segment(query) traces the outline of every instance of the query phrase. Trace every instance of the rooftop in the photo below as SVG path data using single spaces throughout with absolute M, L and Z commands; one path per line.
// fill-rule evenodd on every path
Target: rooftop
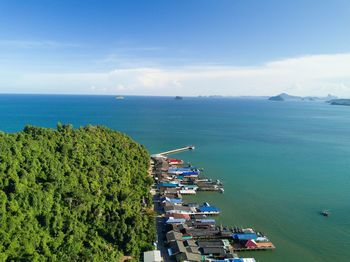
M 153 251 L 148 251 L 143 253 L 144 257 L 144 262 L 160 262 L 162 261 L 161 254 L 159 250 L 155 250 Z
M 200 212 L 220 212 L 220 210 L 215 207 L 211 206 L 204 206 L 206 207 L 202 206 L 204 207 L 200 207 Z

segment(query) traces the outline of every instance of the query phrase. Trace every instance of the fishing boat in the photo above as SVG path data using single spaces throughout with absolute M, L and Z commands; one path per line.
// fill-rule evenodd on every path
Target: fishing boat
M 329 216 L 329 214 L 328 210 L 322 210 L 321 213 L 323 216 Z

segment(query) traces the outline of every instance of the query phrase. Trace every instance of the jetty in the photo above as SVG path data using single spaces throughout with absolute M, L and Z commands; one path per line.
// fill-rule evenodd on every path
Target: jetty
M 168 151 L 157 154 L 160 155 L 167 155 L 171 154 L 185 151 L 190 150 L 194 150 L 195 148 L 195 146 L 191 145 L 189 146 L 188 146 L 181 148 Z

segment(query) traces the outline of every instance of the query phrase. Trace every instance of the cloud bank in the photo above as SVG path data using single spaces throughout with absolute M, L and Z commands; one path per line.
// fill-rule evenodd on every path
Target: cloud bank
M 228 95 L 232 96 L 251 95 L 272 95 L 285 92 L 295 95 L 312 95 L 323 96 L 329 93 L 343 97 L 350 97 L 350 52 L 340 54 L 329 54 L 304 56 L 273 61 L 257 66 L 238 67 L 234 66 L 193 66 L 171 67 L 147 67 L 119 69 L 103 73 L 65 73 L 43 74 L 23 74 L 16 79 L 6 84 L 12 88 L 20 89 L 23 93 L 28 93 L 29 90 L 35 93 L 105 94 L 144 95 L 187 95 L 191 96 L 204 95 Z M 0 81 L 0 87 L 5 84 Z

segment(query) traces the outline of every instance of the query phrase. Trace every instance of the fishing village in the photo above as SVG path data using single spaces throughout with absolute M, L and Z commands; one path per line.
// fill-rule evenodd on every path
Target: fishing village
M 154 210 L 157 214 L 156 224 L 158 241 L 155 245 L 157 250 L 144 252 L 144 262 L 165 261 L 208 261 L 216 262 L 223 261 L 240 262 L 255 262 L 255 258 L 240 258 L 237 252 L 274 249 L 275 247 L 263 233 L 249 228 L 218 226 L 215 219 L 222 211 L 211 205 L 208 201 L 200 204 L 186 202 L 182 197 L 188 195 L 194 195 L 200 191 L 216 191 L 222 194 L 224 193 L 223 183 L 219 180 L 213 181 L 212 179 L 201 176 L 202 169 L 193 166 L 189 163 L 185 163 L 180 159 L 168 158 L 167 155 L 188 150 L 195 150 L 194 146 L 188 146 L 183 148 L 152 155 L 150 172 L 155 182 L 151 190 L 153 198 Z

